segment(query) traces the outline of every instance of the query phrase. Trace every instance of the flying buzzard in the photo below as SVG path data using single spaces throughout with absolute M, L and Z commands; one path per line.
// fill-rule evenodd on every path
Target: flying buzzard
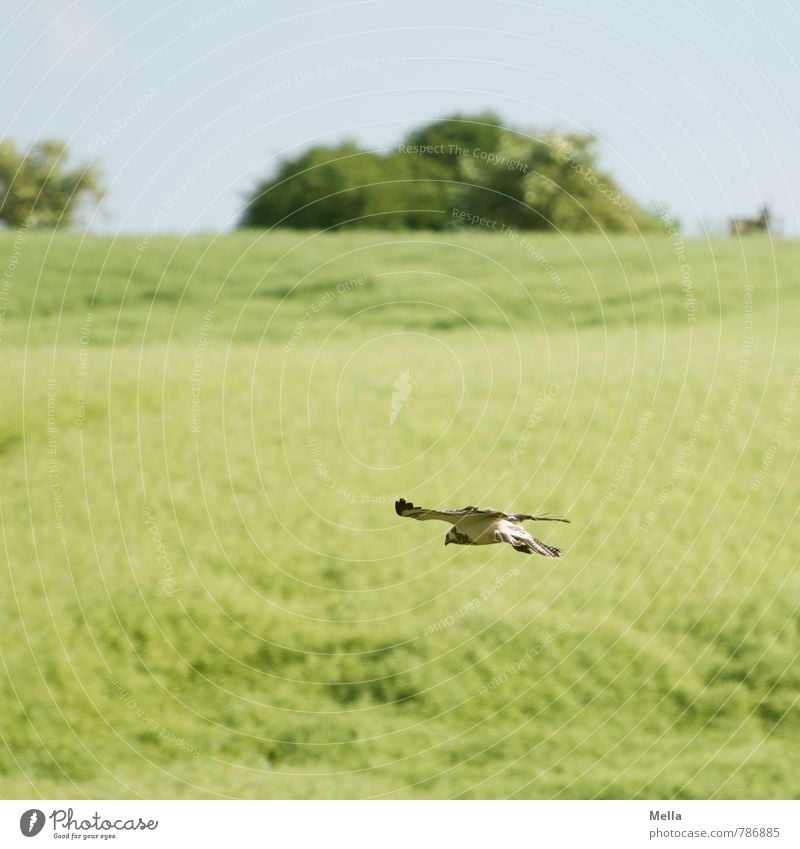
M 521 522 L 527 520 L 568 522 L 568 519 L 544 516 L 538 517 L 521 513 L 507 513 L 496 509 L 471 506 L 458 509 L 442 510 L 431 510 L 418 507 L 402 498 L 395 502 L 396 513 L 400 516 L 423 520 L 443 520 L 454 525 L 445 535 L 445 545 L 452 543 L 462 545 L 481 545 L 497 543 L 508 543 L 517 551 L 528 554 L 537 553 L 545 557 L 556 558 L 560 557 L 562 551 L 533 537 L 522 527 Z

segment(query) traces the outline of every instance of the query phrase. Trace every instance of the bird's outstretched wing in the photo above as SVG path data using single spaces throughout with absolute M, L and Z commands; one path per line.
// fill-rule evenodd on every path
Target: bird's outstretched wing
M 508 513 L 495 508 L 481 508 L 471 505 L 461 508 L 442 510 L 434 510 L 415 506 L 401 497 L 395 504 L 395 508 L 398 515 L 421 520 L 440 520 L 449 522 L 453 524 L 465 517 L 476 515 L 506 519 L 516 522 L 521 522 L 526 520 L 537 521 L 553 521 L 569 523 L 568 519 L 559 517 L 537 516 L 520 513 Z
M 412 518 L 419 520 L 441 520 L 454 524 L 467 516 L 476 515 L 504 517 L 506 514 L 501 511 L 490 508 L 479 508 L 471 505 L 461 508 L 445 510 L 435 510 L 419 507 L 401 498 L 395 502 L 396 513 L 400 516 Z
M 506 518 L 516 522 L 521 522 L 526 520 L 537 521 L 550 521 L 567 523 L 571 520 L 561 517 L 539 516 L 535 516 L 527 514 L 517 513 L 507 513 L 509 514 L 504 514 Z

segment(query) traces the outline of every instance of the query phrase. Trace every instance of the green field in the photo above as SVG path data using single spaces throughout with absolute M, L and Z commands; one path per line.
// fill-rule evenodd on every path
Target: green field
M 668 236 L 620 237 L 475 233 L 450 235 L 251 233 L 181 239 L 2 233 L 0 240 L 2 610 L 0 796 L 24 798 L 231 797 L 796 798 L 800 787 L 798 513 L 800 242 L 754 238 L 680 243 Z M 506 546 L 444 548 L 445 525 L 400 520 L 392 508 L 398 495 L 427 506 L 489 505 L 570 516 L 572 524 L 528 526 L 567 552 L 560 561 L 522 556 Z

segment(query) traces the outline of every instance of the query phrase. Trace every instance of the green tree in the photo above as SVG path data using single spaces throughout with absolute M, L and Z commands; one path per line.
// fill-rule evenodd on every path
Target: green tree
M 459 174 L 459 166 L 466 157 L 480 156 L 482 152 L 494 152 L 505 134 L 499 117 L 490 111 L 471 116 L 458 114 L 432 123 L 411 132 L 400 146 L 400 150 L 439 162 L 449 171 L 451 177 L 457 178 Z
M 81 199 L 88 197 L 98 202 L 104 194 L 99 173 L 93 164 L 84 164 L 70 168 L 67 163 L 68 157 L 67 146 L 61 142 L 50 140 L 36 143 L 25 153 L 20 152 L 11 140 L 1 140 L 0 145 L 0 219 L 9 227 L 21 227 L 44 228 L 69 225 L 73 223 Z
M 657 227 L 657 217 L 644 210 L 622 190 L 616 180 L 599 166 L 595 137 L 589 134 L 525 133 L 504 129 L 492 156 L 462 157 L 460 164 L 462 186 L 454 202 L 473 213 L 498 220 L 505 224 L 523 229 L 536 229 L 632 231 Z
M 287 226 L 299 228 L 338 227 L 358 219 L 364 207 L 364 186 L 377 176 L 378 165 L 376 155 L 362 151 L 354 144 L 349 142 L 334 148 L 316 146 L 297 157 L 281 163 L 274 178 L 259 185 L 253 193 L 242 218 L 242 225 L 260 227 Z
M 589 134 L 526 133 L 504 127 L 492 112 L 473 116 L 455 115 L 411 131 L 396 149 L 384 155 L 365 151 L 352 142 L 335 147 L 317 146 L 296 157 L 281 162 L 274 176 L 254 188 L 241 220 L 242 226 L 255 227 L 287 226 L 303 228 L 351 227 L 429 229 L 464 226 L 467 220 L 484 217 L 509 227 L 524 229 L 595 230 L 628 231 L 656 226 L 658 219 L 640 208 L 599 165 L 595 139 Z M 451 214 L 455 208 L 470 214 L 469 219 Z
M 353 143 L 349 142 L 332 148 L 317 146 L 294 158 L 285 160 L 280 164 L 274 177 L 259 184 L 252 193 L 241 219 L 241 225 L 247 227 L 264 227 L 285 226 L 301 228 L 321 228 L 362 227 L 392 229 L 442 226 L 442 212 L 430 214 L 427 210 L 436 208 L 437 197 L 428 180 L 429 168 L 421 161 L 395 154 L 384 156 L 361 150 Z
M 447 226 L 446 194 L 449 184 L 447 168 L 442 163 L 417 156 L 394 152 L 381 158 L 381 181 L 369 191 L 366 210 L 374 216 L 362 220 L 359 224 L 370 227 L 374 226 L 389 229 L 425 229 L 440 230 Z
M 502 139 L 503 131 L 499 118 L 493 113 L 485 112 L 471 117 L 459 114 L 426 125 L 409 133 L 392 156 L 390 164 L 392 171 L 403 171 L 408 175 L 405 189 L 409 196 L 405 201 L 408 211 L 405 217 L 406 227 L 439 229 L 455 226 L 450 212 L 463 193 L 464 163 L 471 158 L 493 152 Z M 426 213 L 412 213 L 412 209 L 432 210 Z

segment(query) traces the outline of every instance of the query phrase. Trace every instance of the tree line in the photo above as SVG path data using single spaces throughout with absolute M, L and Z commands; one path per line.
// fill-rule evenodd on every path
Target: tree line
M 525 131 L 504 126 L 494 113 L 456 115 L 415 128 L 392 150 L 379 152 L 364 149 L 352 141 L 331 145 L 317 145 L 279 162 L 273 173 L 257 184 L 247 196 L 238 226 L 250 228 L 284 227 L 314 229 L 357 228 L 442 230 L 475 226 L 492 229 L 591 231 L 596 230 L 621 232 L 658 228 L 658 214 L 639 205 L 598 162 L 597 139 L 590 134 Z M 67 146 L 55 140 L 42 141 L 23 152 L 7 139 L 0 141 L 0 221 L 8 227 L 47 228 L 72 224 L 83 199 L 98 201 L 105 195 L 100 173 L 94 162 L 70 166 Z
M 341 228 L 421 229 L 440 230 L 477 225 L 493 229 L 633 231 L 658 227 L 658 216 L 638 205 L 598 163 L 597 140 L 592 134 L 524 131 L 505 127 L 493 112 L 472 116 L 457 115 L 416 128 L 389 152 L 368 151 L 351 141 L 335 145 L 317 145 L 280 162 L 272 175 L 257 184 L 249 195 L 239 226 L 258 228 L 285 227 L 316 229 Z

